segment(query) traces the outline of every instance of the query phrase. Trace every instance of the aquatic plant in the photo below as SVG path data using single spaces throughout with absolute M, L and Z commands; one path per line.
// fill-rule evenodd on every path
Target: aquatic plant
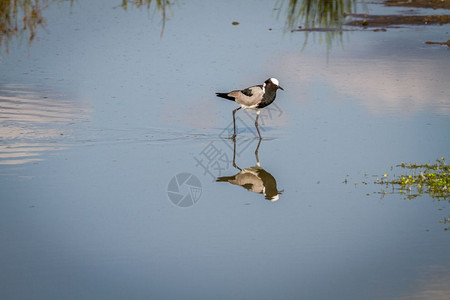
M 318 32 L 325 35 L 325 41 L 327 46 L 327 50 L 331 49 L 333 43 L 342 44 L 343 24 L 346 15 L 356 12 L 356 0 L 288 0 L 285 11 L 286 15 L 286 29 L 292 31 L 301 31 L 305 32 L 305 40 L 303 48 L 307 46 L 309 32 Z M 284 1 L 279 0 L 276 5 L 279 16 L 284 6 Z
M 450 166 L 445 162 L 445 158 L 442 157 L 432 164 L 410 164 L 402 163 L 396 166 L 406 170 L 411 170 L 412 172 L 408 174 L 395 175 L 389 180 L 387 172 L 373 183 L 383 185 L 387 188 L 391 188 L 406 196 L 406 199 L 412 199 L 427 193 L 431 197 L 440 200 L 450 200 Z
M 289 29 L 293 29 L 299 26 L 303 28 L 340 28 L 346 15 L 353 12 L 356 6 L 356 1 L 354 0 L 289 0 L 286 9 L 286 24 Z M 283 5 L 283 2 L 278 2 L 278 8 L 281 9 Z
M 42 11 L 48 4 L 49 0 L 0 0 L 0 47 L 4 46 L 8 51 L 8 44 L 11 38 L 15 37 L 24 32 L 29 32 L 28 43 L 30 43 L 35 39 L 37 28 L 45 25 L 45 20 L 42 16 Z
M 121 7 L 125 10 L 127 10 L 128 6 L 131 5 L 137 8 L 141 8 L 145 6 L 148 11 L 152 7 L 152 3 L 155 3 L 156 5 L 157 10 L 161 16 L 162 20 L 162 27 L 160 35 L 160 37 L 162 37 L 164 32 L 166 20 L 166 15 L 167 9 L 171 7 L 171 2 L 168 0 L 122 0 L 122 4 Z
M 44 28 L 46 24 L 46 20 L 43 16 L 43 12 L 51 3 L 64 1 L 62 0 L 0 0 L 0 48 L 4 47 L 7 53 L 9 42 L 14 38 L 18 38 L 27 33 L 28 46 L 34 40 L 35 40 L 37 32 L 40 27 Z M 161 37 L 164 31 L 166 19 L 166 12 L 171 4 L 169 0 L 122 0 L 121 6 L 125 11 L 129 5 L 137 8 L 146 7 L 147 10 L 153 7 L 152 3 L 156 4 L 156 8 L 162 18 L 162 24 Z M 77 0 L 70 0 L 71 4 Z

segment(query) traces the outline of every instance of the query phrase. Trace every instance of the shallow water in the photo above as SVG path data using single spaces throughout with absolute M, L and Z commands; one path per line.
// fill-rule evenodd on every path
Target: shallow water
M 448 41 L 449 26 L 411 26 L 379 32 L 367 31 L 343 32 L 342 37 L 327 45 L 326 33 L 312 33 L 306 34 L 286 31 L 283 9 L 278 16 L 274 1 L 243 1 L 216 3 L 178 2 L 170 8 L 162 37 L 159 13 L 131 7 L 126 11 L 108 1 L 50 4 L 44 13 L 48 25 L 29 46 L 22 39 L 9 42 L 9 54 L 2 52 L 0 67 L 0 242 L 0 297 L 6 299 L 217 298 L 354 299 L 445 298 L 449 297 L 450 270 L 448 225 L 439 222 L 450 215 L 449 203 L 424 196 L 408 201 L 398 193 L 383 195 L 379 186 L 372 183 L 378 175 L 402 172 L 392 167 L 402 162 L 431 162 L 450 153 L 449 51 L 445 46 L 425 45 L 426 40 Z M 286 92 L 279 91 L 276 102 L 261 112 L 260 127 L 263 138 L 255 157 L 258 140 L 254 125 L 255 112 L 237 111 L 239 130 L 233 167 L 232 117 L 234 103 L 215 97 L 215 93 L 262 83 L 268 77 L 277 77 Z M 276 180 L 279 201 L 269 201 L 261 194 L 227 182 L 216 182 L 216 177 L 234 175 L 245 169 L 254 171 L 258 161 L 261 168 Z M 403 10 L 368 4 L 357 9 L 372 12 Z

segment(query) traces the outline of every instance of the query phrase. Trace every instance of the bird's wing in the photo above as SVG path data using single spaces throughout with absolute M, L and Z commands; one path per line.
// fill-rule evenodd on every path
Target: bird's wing
M 259 86 L 254 86 L 247 88 L 243 90 L 238 90 L 230 92 L 228 95 L 235 98 L 235 101 L 240 104 L 247 106 L 253 106 L 259 103 L 262 99 L 264 93 L 263 90 L 262 86 L 258 85 Z
M 258 193 L 262 193 L 263 189 L 264 189 L 264 185 L 262 181 L 258 176 L 251 172 L 246 172 L 245 170 L 235 176 L 235 182 L 232 183 L 238 185 L 239 185 L 253 192 Z
M 245 96 L 249 96 L 249 97 L 253 96 L 253 93 L 252 88 L 247 88 L 243 90 L 241 90 L 241 93 L 245 95 Z

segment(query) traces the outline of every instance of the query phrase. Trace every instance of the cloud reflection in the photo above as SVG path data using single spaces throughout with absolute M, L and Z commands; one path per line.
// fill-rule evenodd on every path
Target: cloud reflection
M 12 165 L 23 164 L 42 160 L 41 156 L 43 152 L 59 150 L 66 148 L 68 146 L 62 142 L 64 136 L 71 134 L 66 125 L 72 124 L 77 120 L 84 118 L 88 110 L 77 103 L 73 101 L 62 99 L 60 95 L 46 91 L 36 90 L 29 86 L 17 85 L 4 85 L 0 87 L 0 121 L 2 125 L 0 128 L 0 165 Z
M 433 59 L 399 58 L 398 56 L 365 58 L 361 57 L 336 57 L 331 61 L 325 61 L 319 56 L 310 56 L 307 63 L 296 52 L 291 55 L 285 55 L 279 66 L 278 72 L 295 81 L 291 85 L 302 91 L 297 94 L 305 95 L 300 99 L 312 98 L 317 90 L 312 91 L 311 87 L 319 87 L 321 94 L 336 93 L 342 95 L 346 98 L 355 100 L 375 115 L 383 115 L 387 113 L 406 115 L 412 115 L 425 111 L 431 111 L 443 115 L 450 115 L 450 99 L 448 95 L 448 79 L 450 75 L 449 69 L 441 60 Z
M 431 265 L 425 268 L 424 269 L 422 275 L 418 278 L 417 278 L 413 288 L 412 288 L 403 296 L 401 296 L 397 299 L 450 299 L 450 267 L 447 263 L 442 265 Z

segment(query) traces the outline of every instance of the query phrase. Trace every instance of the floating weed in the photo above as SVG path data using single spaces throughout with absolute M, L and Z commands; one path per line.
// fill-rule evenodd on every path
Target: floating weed
M 402 163 L 394 167 L 401 170 L 400 175 L 395 175 L 394 169 L 391 165 L 390 174 L 386 173 L 381 176 L 376 176 L 376 181 L 373 183 L 380 185 L 381 191 L 377 193 L 383 198 L 388 194 L 398 194 L 406 200 L 411 200 L 415 198 L 420 197 L 425 194 L 438 201 L 448 201 L 450 204 L 450 167 L 446 162 L 443 156 L 432 164 L 412 164 Z M 450 231 L 450 215 L 439 220 L 444 226 L 444 231 Z M 443 211 L 445 207 L 441 207 L 438 211 Z
M 433 198 L 440 200 L 450 200 L 450 166 L 445 161 L 444 156 L 433 164 L 407 164 L 402 162 L 401 164 L 396 166 L 407 170 L 412 170 L 412 174 L 393 175 L 391 180 L 386 172 L 381 178 L 377 177 L 375 184 L 383 185 L 387 188 L 391 187 L 394 190 L 398 190 L 400 194 L 405 195 L 406 199 L 411 199 L 427 194 Z

